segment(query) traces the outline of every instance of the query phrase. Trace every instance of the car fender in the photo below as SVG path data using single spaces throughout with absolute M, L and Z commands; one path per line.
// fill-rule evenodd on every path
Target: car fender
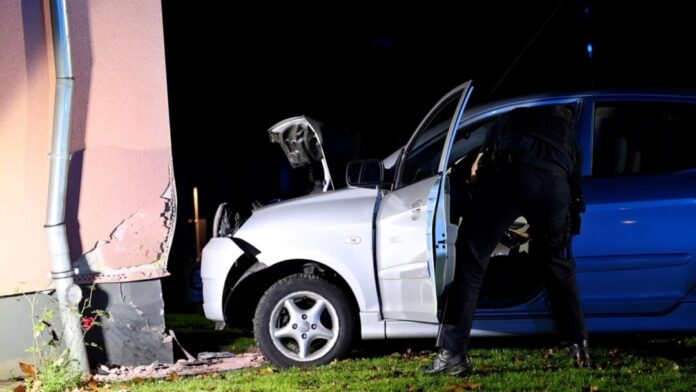
M 217 237 L 210 240 L 203 249 L 201 268 L 201 276 L 203 283 L 203 306 L 204 312 L 207 318 L 220 323 L 224 322 L 223 298 L 226 280 L 231 269 L 241 256 L 245 254 L 243 250 L 230 238 L 224 237 Z
M 345 260 L 341 260 L 319 249 L 285 249 L 281 254 L 270 251 L 265 253 L 261 248 L 261 252 L 257 257 L 259 263 L 266 267 L 272 267 L 291 260 L 304 260 L 308 262 L 315 262 L 328 268 L 336 272 L 347 284 L 352 291 L 360 311 L 379 311 L 374 276 L 371 269 L 359 277 L 347 266 L 352 265 Z
M 242 250 L 235 239 L 227 238 L 213 238 L 203 250 L 204 254 L 201 270 L 201 277 L 203 281 L 203 306 L 206 317 L 215 321 L 224 322 L 224 303 L 227 299 L 225 295 L 225 287 L 231 287 L 233 292 L 235 287 L 256 273 L 292 260 L 303 260 L 317 263 L 334 271 L 346 282 L 353 294 L 360 311 L 379 311 L 374 278 L 370 269 L 360 278 L 348 268 L 348 263 L 318 249 L 290 249 L 286 248 L 281 252 L 265 252 L 260 249 L 258 255 L 252 256 Z M 229 276 L 234 267 L 239 269 L 233 276 Z
M 374 211 L 378 190 L 357 188 L 324 193 L 282 202 L 255 210 L 250 218 L 235 232 L 235 237 L 259 251 L 255 259 L 269 267 L 291 260 L 300 260 L 322 264 L 340 275 L 350 287 L 353 292 L 360 311 L 379 311 L 373 252 L 373 223 Z

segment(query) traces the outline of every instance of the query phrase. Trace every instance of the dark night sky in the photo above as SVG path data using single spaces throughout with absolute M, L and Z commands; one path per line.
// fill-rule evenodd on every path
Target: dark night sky
M 173 153 L 178 193 L 178 221 L 171 261 L 185 263 L 193 250 L 193 231 L 185 219 L 193 217 L 191 187 L 199 186 L 201 215 L 211 223 L 216 206 L 223 201 L 232 201 L 237 208 L 247 208 L 254 199 L 267 200 L 278 195 L 279 171 L 284 159 L 278 147 L 269 143 L 266 130 L 280 119 L 301 114 L 361 132 L 366 157 L 383 157 L 405 142 L 423 116 L 442 95 L 467 79 L 475 79 L 473 103 L 509 96 L 546 91 L 610 88 L 696 88 L 696 62 L 690 59 L 696 36 L 696 27 L 681 2 L 660 2 L 637 9 L 635 3 L 576 0 L 520 2 L 485 1 L 451 5 L 359 7 L 352 3 L 334 4 L 320 8 L 261 5 L 251 9 L 222 2 L 210 2 L 194 8 L 188 3 L 167 0 L 163 2 L 165 41 Z M 561 2 L 562 6 L 524 53 L 494 93 L 490 91 Z M 593 58 L 588 58 L 586 46 L 593 43 Z

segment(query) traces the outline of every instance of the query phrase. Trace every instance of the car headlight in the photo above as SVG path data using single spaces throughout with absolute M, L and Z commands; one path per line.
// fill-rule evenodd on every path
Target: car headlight
M 213 226 L 213 237 L 231 237 L 236 232 L 243 222 L 240 216 L 239 212 L 234 212 L 229 203 L 223 203 L 218 206 L 214 219 Z

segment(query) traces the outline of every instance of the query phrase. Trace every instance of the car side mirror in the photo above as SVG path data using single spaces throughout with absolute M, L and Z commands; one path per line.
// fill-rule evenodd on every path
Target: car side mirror
M 382 161 L 378 159 L 366 159 L 348 162 L 346 169 L 346 185 L 353 187 L 372 187 L 384 185 L 384 167 Z

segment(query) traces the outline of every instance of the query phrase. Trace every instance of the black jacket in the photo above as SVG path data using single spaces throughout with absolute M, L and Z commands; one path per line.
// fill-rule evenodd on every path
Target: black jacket
M 549 106 L 526 108 L 518 108 L 500 117 L 486 137 L 483 146 L 483 151 L 507 152 L 513 154 L 524 152 L 539 160 L 552 163 L 559 167 L 569 175 L 580 170 L 581 162 L 581 155 L 579 145 L 576 138 L 571 113 L 572 109 L 567 106 L 555 105 Z

